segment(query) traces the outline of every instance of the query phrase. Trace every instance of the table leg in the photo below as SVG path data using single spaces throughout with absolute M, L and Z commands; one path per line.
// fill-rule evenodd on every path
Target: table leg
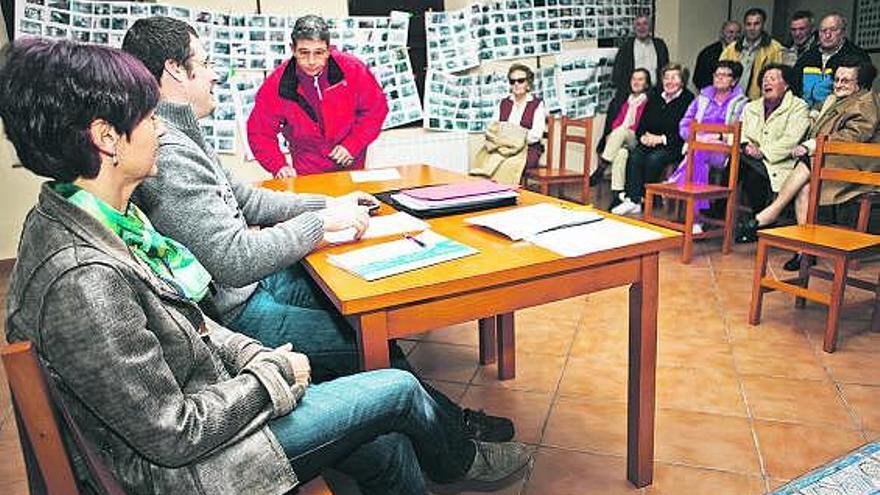
M 639 488 L 651 484 L 653 475 L 656 351 L 657 335 L 658 287 L 658 253 L 641 256 L 640 281 L 630 286 L 629 299 L 629 363 L 628 386 L 628 430 L 627 479 Z
M 496 362 L 496 316 L 484 318 L 479 319 L 479 348 L 480 364 L 483 365 L 491 364 Z
M 366 371 L 370 370 L 390 367 L 390 361 L 388 349 L 387 314 L 382 312 L 359 315 L 352 322 L 356 332 L 361 361 L 361 368 Z
M 505 380 L 515 378 L 515 336 L 514 313 L 512 312 L 498 315 L 496 320 L 498 352 L 498 380 Z

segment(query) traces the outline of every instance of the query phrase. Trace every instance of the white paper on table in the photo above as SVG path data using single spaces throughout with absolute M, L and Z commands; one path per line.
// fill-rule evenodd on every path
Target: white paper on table
M 534 236 L 528 240 L 532 243 L 566 257 L 574 257 L 656 239 L 663 236 L 658 232 L 609 218 L 605 218 L 603 221 L 555 230 Z
M 397 180 L 401 178 L 399 171 L 395 168 L 383 168 L 381 169 L 361 170 L 355 171 L 351 171 L 350 175 L 352 182 L 357 183 L 376 181 L 380 181 Z
M 488 228 L 498 232 L 515 241 L 531 237 L 545 231 L 594 222 L 604 219 L 598 213 L 586 210 L 572 210 L 548 203 L 540 203 L 511 209 L 500 212 L 466 218 L 467 223 Z
M 420 232 L 430 228 L 427 223 L 404 212 L 398 212 L 393 214 L 371 217 L 368 228 L 362 238 L 367 239 L 399 234 L 410 232 Z M 355 241 L 356 230 L 354 228 L 344 230 L 335 232 L 325 232 L 324 236 L 324 240 L 330 243 L 337 244 Z

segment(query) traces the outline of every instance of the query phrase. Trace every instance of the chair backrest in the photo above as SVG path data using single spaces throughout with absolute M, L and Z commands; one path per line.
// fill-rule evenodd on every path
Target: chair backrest
M 584 145 L 585 154 L 584 159 L 584 170 L 589 174 L 590 163 L 592 150 L 592 127 L 593 121 L 592 117 L 586 117 L 578 119 L 572 118 L 566 116 L 558 117 L 548 114 L 547 119 L 547 132 L 548 140 L 547 155 L 547 167 L 549 171 L 555 168 L 562 170 L 567 169 L 567 147 L 568 143 L 576 143 Z M 556 140 L 556 131 L 557 125 L 559 129 L 558 135 L 560 143 L 560 157 L 558 167 L 555 164 L 553 159 L 554 153 L 554 144 Z M 583 129 L 584 135 L 574 135 L 569 133 L 569 129 Z
M 844 156 L 880 159 L 880 143 L 837 142 L 828 140 L 826 135 L 819 135 L 816 140 L 816 149 L 811 170 L 810 185 L 807 219 L 808 223 L 815 223 L 818 212 L 818 205 L 820 194 L 821 181 L 831 181 L 865 185 L 880 187 L 880 172 L 825 167 L 825 161 L 828 156 Z
M 729 155 L 728 165 L 729 169 L 728 187 L 735 189 L 738 181 L 740 148 L 741 122 L 730 124 L 706 124 L 691 122 L 687 145 L 686 170 L 685 183 L 691 183 L 693 179 L 694 167 L 694 154 L 698 151 L 713 151 Z M 726 136 L 728 144 L 698 141 L 698 137 L 701 133 L 720 134 Z
M 22 446 L 28 465 L 31 493 L 64 494 L 80 494 L 70 456 L 66 450 L 61 434 L 61 424 L 67 425 L 92 474 L 92 478 L 107 495 L 124 495 L 124 491 L 100 461 L 92 448 L 81 434 L 69 415 L 45 369 L 42 365 L 31 342 L 25 341 L 10 344 L 2 349 L 2 359 L 7 375 L 20 432 Z

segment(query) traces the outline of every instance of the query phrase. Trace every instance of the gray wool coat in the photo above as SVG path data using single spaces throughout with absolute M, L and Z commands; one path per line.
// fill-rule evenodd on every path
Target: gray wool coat
M 298 482 L 280 445 L 266 424 L 275 414 L 273 390 L 266 382 L 284 383 L 278 370 L 270 365 L 255 368 L 250 359 L 263 349 L 256 341 L 228 330 L 204 317 L 197 306 L 177 293 L 137 260 L 114 233 L 44 184 L 38 203 L 26 218 L 7 301 L 7 331 L 9 341 L 32 340 L 78 426 L 123 487 L 130 493 L 211 493 L 274 494 L 288 491 Z

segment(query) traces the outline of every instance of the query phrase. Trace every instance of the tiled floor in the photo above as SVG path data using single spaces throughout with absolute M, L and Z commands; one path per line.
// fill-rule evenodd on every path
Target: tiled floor
M 826 311 L 814 305 L 797 311 L 790 296 L 772 293 L 766 297 L 763 323 L 756 328 L 746 324 L 755 245 L 737 246 L 733 255 L 721 257 L 717 243 L 698 244 L 696 259 L 688 266 L 679 264 L 676 252 L 662 253 L 657 386 L 656 459 L 655 484 L 639 491 L 625 481 L 626 317 L 626 289 L 617 289 L 534 308 L 517 314 L 517 379 L 498 383 L 493 367 L 478 367 L 476 324 L 466 324 L 433 331 L 406 343 L 413 363 L 436 385 L 466 405 L 515 418 L 519 439 L 536 446 L 535 463 L 527 479 L 497 493 L 537 495 L 642 493 L 646 495 L 759 494 L 880 435 L 880 334 L 868 332 L 873 296 L 854 289 L 848 291 L 839 350 L 831 356 L 820 350 Z M 7 391 L 3 385 L 0 398 L 3 411 L 0 438 L 0 494 L 27 493 Z M 776 271 L 788 255 L 779 252 L 772 259 Z M 864 268 L 876 280 L 876 269 Z

